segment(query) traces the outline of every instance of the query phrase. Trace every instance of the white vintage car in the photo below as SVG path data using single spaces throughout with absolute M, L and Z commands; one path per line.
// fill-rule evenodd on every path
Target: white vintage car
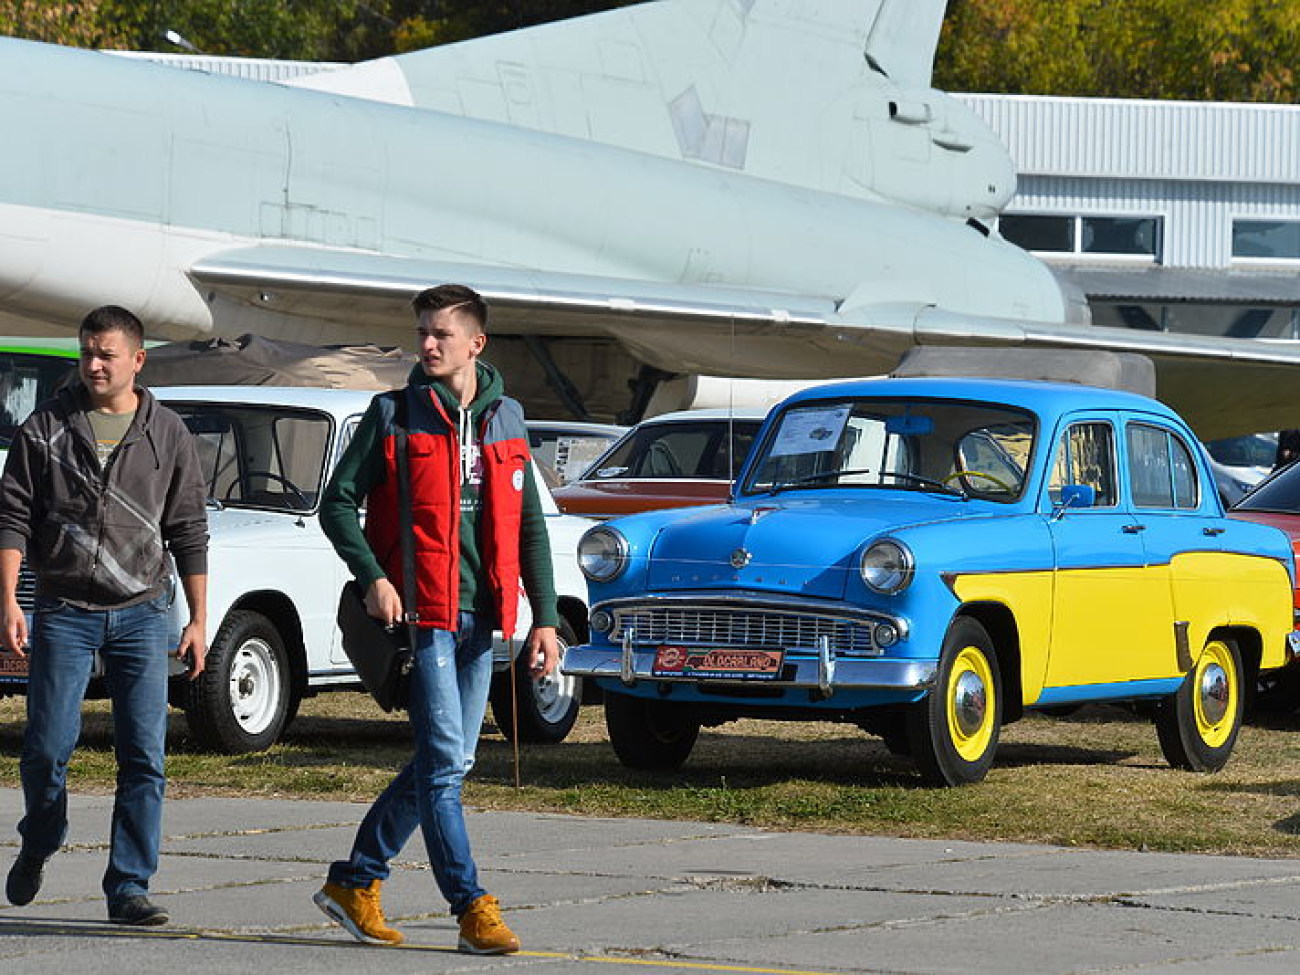
M 319 527 L 316 511 L 324 485 L 373 395 L 354 390 L 249 386 L 179 386 L 154 388 L 155 395 L 180 414 L 195 436 L 210 495 L 209 650 L 206 671 L 194 682 L 174 681 L 174 703 L 184 708 L 193 734 L 202 745 L 228 753 L 264 750 L 277 740 L 304 698 L 325 690 L 358 688 L 358 680 L 342 648 L 335 620 L 338 595 L 349 574 Z M 524 642 L 517 638 L 509 648 L 498 638 L 492 704 L 497 727 L 524 740 L 557 742 L 566 736 L 576 718 L 581 696 L 579 680 L 558 674 L 534 683 L 521 663 L 512 682 L 509 664 Z M 586 586 L 576 564 L 576 542 L 590 522 L 561 514 L 543 489 L 559 596 L 562 648 L 586 640 Z M 520 634 L 526 633 L 531 617 L 526 600 L 520 599 Z M 178 633 L 185 604 L 178 598 L 176 608 Z M 512 686 L 518 689 L 517 707 L 512 707 Z

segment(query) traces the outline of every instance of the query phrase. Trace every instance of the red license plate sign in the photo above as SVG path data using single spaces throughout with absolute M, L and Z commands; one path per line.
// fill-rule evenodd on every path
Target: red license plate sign
M 780 675 L 785 651 L 776 649 L 732 648 L 712 648 L 704 649 L 665 645 L 657 648 L 652 676 L 718 679 L 772 680 Z

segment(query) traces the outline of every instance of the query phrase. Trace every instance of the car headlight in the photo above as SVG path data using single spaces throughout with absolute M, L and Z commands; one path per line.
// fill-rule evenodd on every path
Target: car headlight
M 893 594 L 903 591 L 910 583 L 914 573 L 914 559 L 909 548 L 896 540 L 886 539 L 871 544 L 863 553 L 860 563 L 860 573 L 865 584 L 874 591 L 884 594 Z
M 626 566 L 628 555 L 628 547 L 625 538 L 614 529 L 602 526 L 591 529 L 581 539 L 578 546 L 578 559 L 580 569 L 589 580 L 597 582 L 607 582 L 618 576 Z

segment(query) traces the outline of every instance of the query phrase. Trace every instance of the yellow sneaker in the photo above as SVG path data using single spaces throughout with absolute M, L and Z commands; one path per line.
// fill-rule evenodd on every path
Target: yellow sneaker
M 388 926 L 383 914 L 380 901 L 381 880 L 375 878 L 366 888 L 350 888 L 327 882 L 313 897 L 314 903 L 329 917 L 344 928 L 359 941 L 367 944 L 398 945 L 404 941 L 404 936 L 398 931 Z
M 460 919 L 459 951 L 475 954 L 509 954 L 520 950 L 520 941 L 502 920 L 498 900 L 490 895 L 482 895 L 474 901 Z

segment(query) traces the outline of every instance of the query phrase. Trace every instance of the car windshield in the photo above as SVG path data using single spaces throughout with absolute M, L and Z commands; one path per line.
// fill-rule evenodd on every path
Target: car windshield
M 999 501 L 1013 501 L 1023 493 L 1037 428 L 1033 416 L 1020 410 L 988 404 L 950 401 L 861 399 L 857 400 L 804 402 L 785 410 L 764 440 L 743 489 L 745 493 L 763 493 L 781 490 L 835 487 L 885 488 L 928 491 Z
M 715 418 L 641 425 L 630 432 L 583 475 L 583 480 L 681 478 L 731 481 L 739 470 L 761 424 L 759 420 Z
M 321 491 L 332 424 L 328 414 L 270 406 L 169 402 L 194 436 L 201 467 L 209 497 L 223 505 L 303 512 L 315 509 Z
M 1233 506 L 1233 510 L 1247 510 L 1292 513 L 1300 513 L 1300 464 L 1294 464 L 1262 483 Z

